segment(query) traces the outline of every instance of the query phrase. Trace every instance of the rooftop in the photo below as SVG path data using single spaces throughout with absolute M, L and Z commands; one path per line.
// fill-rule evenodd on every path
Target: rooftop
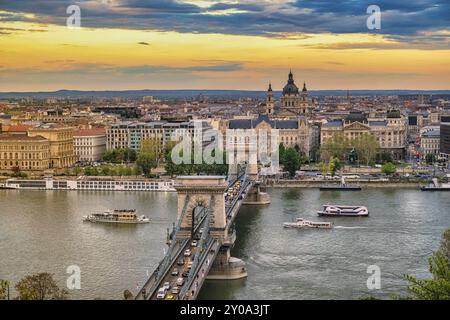
M 0 141 L 47 141 L 47 139 L 41 136 L 37 136 L 19 135 L 9 134 L 5 133 L 7 134 L 0 134 Z
M 106 132 L 104 128 L 94 128 L 92 129 L 84 129 L 76 130 L 73 135 L 75 137 L 80 137 L 84 136 L 85 137 L 96 136 L 105 135 L 105 131 Z

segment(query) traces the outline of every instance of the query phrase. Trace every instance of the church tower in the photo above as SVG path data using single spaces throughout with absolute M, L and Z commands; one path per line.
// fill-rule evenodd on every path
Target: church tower
M 267 92 L 266 105 L 266 112 L 269 116 L 270 115 L 274 114 L 274 103 L 273 92 L 272 88 L 271 83 L 269 83 L 269 87 Z
M 306 82 L 305 81 L 303 87 L 302 92 L 300 98 L 299 105 L 302 114 L 306 114 L 310 112 L 309 107 L 310 109 L 309 96 L 306 86 Z

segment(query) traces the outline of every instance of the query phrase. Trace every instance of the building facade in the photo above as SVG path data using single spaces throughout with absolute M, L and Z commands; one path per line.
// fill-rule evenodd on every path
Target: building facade
M 425 159 L 428 154 L 432 154 L 436 156 L 439 156 L 440 150 L 440 129 L 438 129 L 434 128 L 429 130 L 425 130 L 421 133 L 420 146 L 422 158 Z
M 28 136 L 41 136 L 50 141 L 50 168 L 60 169 L 65 168 L 69 168 L 73 166 L 75 162 L 75 158 L 73 136 L 73 128 L 52 124 L 47 124 L 32 128 L 28 132 Z
M 143 140 L 153 140 L 158 142 L 161 150 L 166 146 L 167 142 L 179 139 L 182 135 L 187 134 L 192 136 L 196 134 L 201 134 L 206 130 L 211 128 L 203 121 L 191 121 L 178 123 L 166 122 L 151 122 L 147 123 L 141 122 L 124 122 L 112 126 L 106 130 L 106 145 L 107 149 L 130 148 L 136 150 L 140 150 Z
M 102 156 L 106 149 L 106 134 L 105 129 L 88 129 L 76 130 L 74 133 L 74 150 L 76 157 L 76 161 L 87 162 L 93 162 L 101 160 Z
M 441 118 L 440 133 L 440 153 L 441 157 L 442 157 L 448 161 L 449 161 L 450 157 L 450 116 L 442 116 Z
M 262 146 L 258 141 L 257 149 L 262 147 L 266 150 L 273 150 L 273 143 L 276 143 L 276 148 L 281 143 L 286 147 L 293 147 L 297 146 L 299 150 L 307 156 L 311 157 L 312 153 L 317 146 L 315 137 L 318 135 L 314 132 L 319 128 L 311 126 L 305 117 L 299 117 L 295 120 L 282 120 L 272 119 L 266 114 L 254 119 L 241 119 L 229 120 L 225 126 L 228 130 L 223 133 L 226 138 L 228 144 L 233 148 L 239 146 L 248 149 L 251 142 L 251 137 L 241 135 L 242 130 L 248 130 L 249 134 L 252 132 L 258 137 L 262 136 L 260 131 L 264 130 L 268 137 L 267 142 L 267 146 Z M 277 130 L 278 142 L 272 142 L 270 139 L 273 130 Z
M 372 134 L 376 139 L 380 146 L 380 153 L 390 153 L 394 160 L 403 160 L 405 156 L 407 144 L 407 124 L 406 119 L 397 112 L 389 112 L 385 117 L 367 118 L 362 112 L 351 112 L 346 118 L 329 121 L 322 125 L 321 132 L 321 145 L 337 134 L 342 134 L 350 141 L 355 139 L 365 134 Z
M 50 163 L 50 142 L 45 138 L 41 136 L 34 136 L 11 134 L 0 134 L 0 170 L 11 171 L 17 170 L 20 171 L 40 171 L 49 169 Z

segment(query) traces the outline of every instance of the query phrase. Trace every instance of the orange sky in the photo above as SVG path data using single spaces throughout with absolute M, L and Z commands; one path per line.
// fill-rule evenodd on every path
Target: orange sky
M 65 89 L 94 90 L 159 89 L 226 89 L 265 90 L 270 80 L 275 90 L 280 90 L 286 81 L 290 67 L 298 84 L 306 80 L 309 90 L 335 89 L 450 89 L 450 49 L 435 50 L 411 48 L 406 44 L 388 40 L 381 35 L 371 34 L 282 34 L 278 37 L 246 36 L 215 34 L 201 34 L 115 29 L 69 29 L 63 26 L 18 22 L 0 22 L 0 30 L 8 30 L 0 35 L 0 91 L 41 91 Z

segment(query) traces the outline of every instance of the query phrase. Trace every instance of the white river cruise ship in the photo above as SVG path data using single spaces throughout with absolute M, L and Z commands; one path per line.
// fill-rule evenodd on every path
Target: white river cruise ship
M 172 192 L 176 191 L 174 187 L 174 180 L 160 180 L 156 179 L 152 180 L 148 179 L 134 179 L 126 180 L 119 179 L 83 178 L 79 178 L 75 180 L 70 180 L 46 178 L 37 180 L 27 179 L 7 179 L 4 183 L 0 184 L 0 188 L 9 189 L 45 190 L 70 190 L 115 191 L 151 191 Z

